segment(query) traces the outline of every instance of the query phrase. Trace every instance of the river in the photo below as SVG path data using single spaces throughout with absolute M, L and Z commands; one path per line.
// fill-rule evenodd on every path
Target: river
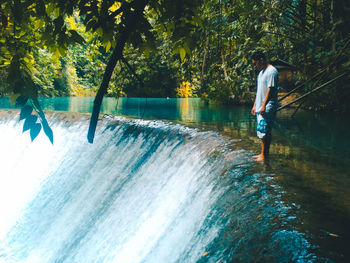
M 1 98 L 0 103 L 0 158 L 1 162 L 0 185 L 0 262 L 80 262 L 271 262 L 350 262 L 350 222 L 350 141 L 348 137 L 349 124 L 344 116 L 318 115 L 300 111 L 291 119 L 292 111 L 283 111 L 278 114 L 274 130 L 269 164 L 255 163 L 251 157 L 259 152 L 260 146 L 255 134 L 256 122 L 248 107 L 207 105 L 198 99 L 176 99 L 104 98 L 94 144 L 89 144 L 86 138 L 93 98 L 42 98 L 41 102 L 54 137 L 53 145 L 42 131 L 32 143 L 28 132 L 22 133 L 23 121 L 18 121 L 18 110 L 10 106 L 7 98 Z

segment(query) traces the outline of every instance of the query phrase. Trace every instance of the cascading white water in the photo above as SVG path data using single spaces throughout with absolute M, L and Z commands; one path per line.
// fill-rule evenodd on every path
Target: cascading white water
M 225 146 L 225 139 L 213 132 L 202 132 L 182 126 L 155 121 L 130 120 L 119 118 L 106 118 L 100 124 L 94 144 L 87 144 L 86 136 L 88 120 L 84 117 L 69 121 L 58 114 L 50 118 L 55 141 L 53 146 L 42 132 L 32 143 L 26 134 L 21 134 L 21 125 L 12 117 L 3 119 L 0 123 L 1 166 L 0 189 L 1 214 L 0 223 L 0 262 L 56 262 L 153 262 L 196 262 L 209 259 L 227 262 L 239 253 L 235 249 L 255 239 L 259 231 L 253 225 L 254 220 L 266 218 L 266 222 L 272 217 L 269 213 L 279 213 L 279 208 L 271 208 L 268 194 L 258 202 L 251 196 L 260 195 L 252 184 L 257 176 L 246 181 L 244 172 L 249 162 L 249 153 L 242 150 L 228 150 Z M 306 241 L 299 235 L 276 230 L 266 223 L 260 227 L 263 237 L 274 237 L 291 245 L 291 240 L 303 240 L 298 248 L 291 248 L 287 258 L 305 256 Z M 209 251 L 222 233 L 238 217 L 247 219 L 240 228 L 253 232 L 253 236 L 236 231 L 227 244 L 219 244 L 217 252 Z M 240 177 L 242 182 L 227 180 L 227 172 L 234 178 Z M 275 243 L 267 238 L 260 248 Z M 234 210 L 238 211 L 233 220 L 230 215 Z M 226 192 L 233 189 L 238 192 Z

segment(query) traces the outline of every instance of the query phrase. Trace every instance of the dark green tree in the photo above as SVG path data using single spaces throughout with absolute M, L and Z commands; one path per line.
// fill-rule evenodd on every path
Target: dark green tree
M 175 52 L 179 53 L 182 59 L 190 52 L 191 42 L 190 35 L 198 24 L 198 8 L 200 1 L 196 1 L 144 0 L 121 1 L 101 0 L 73 0 L 68 2 L 59 0 L 54 1 L 38 0 L 27 1 L 15 0 L 1 2 L 1 40 L 4 44 L 1 48 L 1 62 L 8 71 L 8 91 L 13 91 L 12 101 L 16 100 L 24 106 L 28 99 L 35 101 L 34 105 L 39 108 L 37 101 L 39 85 L 35 82 L 31 68 L 31 58 L 33 50 L 45 46 L 52 54 L 65 56 L 70 46 L 77 43 L 84 44 L 84 38 L 75 30 L 68 27 L 66 18 L 73 16 L 77 11 L 87 31 L 93 32 L 99 36 L 106 51 L 112 50 L 107 62 L 100 87 L 97 91 L 88 134 L 88 142 L 93 142 L 94 134 L 103 97 L 107 92 L 112 75 L 118 61 L 122 60 L 125 47 L 128 46 L 136 51 L 141 51 L 147 54 L 155 50 L 155 34 L 163 33 L 171 39 Z

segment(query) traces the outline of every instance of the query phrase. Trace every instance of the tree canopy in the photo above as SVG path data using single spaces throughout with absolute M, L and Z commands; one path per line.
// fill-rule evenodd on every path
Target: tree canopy
M 324 90 L 305 102 L 306 106 L 318 109 L 330 109 L 341 110 L 348 109 L 349 92 L 350 40 L 350 4 L 345 0 L 268 0 L 264 1 L 252 0 L 191 0 L 125 0 L 121 1 L 107 0 L 52 0 L 2 0 L 0 4 L 0 80 L 3 92 L 11 96 L 11 101 L 23 106 L 21 113 L 34 139 L 42 127 L 53 142 L 52 133 L 39 106 L 37 96 L 96 95 L 87 139 L 92 143 L 103 97 L 107 94 L 118 96 L 126 94 L 133 96 L 199 96 L 205 99 L 212 99 L 225 103 L 237 103 L 245 100 L 249 94 L 249 87 L 254 86 L 254 72 L 250 66 L 250 54 L 259 48 L 266 51 L 271 59 L 282 59 L 296 66 L 297 80 L 304 81 L 311 78 L 320 72 L 311 84 L 305 86 L 305 91 L 312 90 L 316 86 L 343 75 L 333 84 L 337 89 Z M 37 122 L 36 114 L 42 122 Z
M 191 44 L 189 36 L 197 25 L 199 1 L 140 0 L 126 1 L 97 0 L 67 1 L 58 0 L 54 1 L 37 0 L 29 1 L 14 0 L 1 3 L 1 50 L 1 64 L 7 71 L 8 86 L 7 91 L 12 92 L 11 101 L 15 101 L 24 106 L 29 99 L 36 102 L 32 105 L 40 112 L 37 100 L 40 84 L 35 78 L 35 62 L 32 55 L 43 49 L 51 52 L 53 59 L 58 60 L 60 56 L 65 56 L 69 50 L 70 45 L 84 44 L 84 38 L 74 27 L 74 23 L 69 23 L 69 19 L 72 17 L 77 19 L 76 23 L 83 23 L 86 32 L 93 32 L 98 35 L 102 44 L 107 52 L 112 49 L 105 69 L 100 87 L 97 92 L 94 104 L 88 136 L 88 140 L 92 143 L 103 96 L 107 93 L 108 86 L 114 69 L 119 60 L 124 59 L 123 54 L 125 47 L 129 46 L 136 50 L 140 50 L 147 54 L 155 49 L 155 35 L 161 30 L 162 34 L 169 35 L 174 44 L 175 49 L 183 59 Z

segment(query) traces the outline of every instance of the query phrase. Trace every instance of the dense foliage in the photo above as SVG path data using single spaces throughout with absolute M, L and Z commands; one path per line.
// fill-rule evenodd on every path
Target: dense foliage
M 262 0 L 215 0 L 193 1 L 147 0 L 73 0 L 69 1 L 55 0 L 2 0 L 0 6 L 0 92 L 11 96 L 11 101 L 25 106 L 28 102 L 40 114 L 40 106 L 35 103 L 37 96 L 85 96 L 96 95 L 95 106 L 89 136 L 92 140 L 101 101 L 104 95 L 117 96 L 197 96 L 226 103 L 242 103 L 250 100 L 250 88 L 254 86 L 255 73 L 250 65 L 250 54 L 257 49 L 266 50 L 270 59 L 282 59 L 296 66 L 295 81 L 305 81 L 321 71 L 314 80 L 303 87 L 302 93 L 312 89 L 340 75 L 342 76 L 324 89 L 303 101 L 307 107 L 319 109 L 347 110 L 349 97 L 349 75 L 350 3 L 345 0 Z
M 350 49 L 348 43 L 350 36 L 350 30 L 348 26 L 350 18 L 350 4 L 346 1 L 322 0 L 278 1 L 223 1 L 207 1 L 203 14 L 205 22 L 203 30 L 201 45 L 203 57 L 202 70 L 203 79 L 202 86 L 203 92 L 209 93 L 209 97 L 238 99 L 241 95 L 243 101 L 248 88 L 253 85 L 254 73 L 250 66 L 250 54 L 257 49 L 266 50 L 271 60 L 281 59 L 296 66 L 295 81 L 310 79 L 313 75 L 329 66 L 332 66 L 301 91 L 303 93 L 349 70 Z M 347 78 L 343 78 L 332 84 L 334 88 L 328 89 L 309 97 L 305 105 L 315 108 L 337 108 L 346 107 L 345 98 L 349 99 L 349 75 Z

